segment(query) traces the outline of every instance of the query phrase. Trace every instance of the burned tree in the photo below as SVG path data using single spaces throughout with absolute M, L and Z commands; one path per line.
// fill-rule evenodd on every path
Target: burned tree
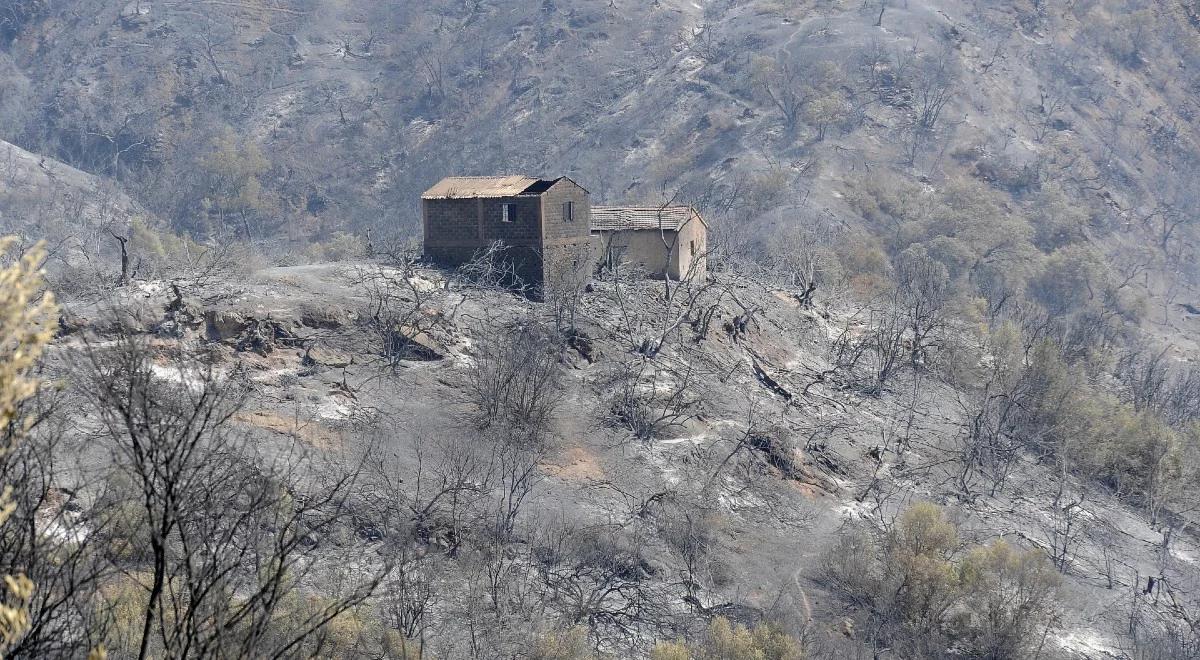
M 342 516 L 342 504 L 355 474 L 335 471 L 324 478 L 311 457 L 288 452 L 278 457 L 259 452 L 231 423 L 245 400 L 246 390 L 235 374 L 220 374 L 212 366 L 196 367 L 182 358 L 174 363 L 179 378 L 165 382 L 156 376 L 145 344 L 127 335 L 111 347 L 91 346 L 78 370 L 82 390 L 99 421 L 112 458 L 110 478 L 117 500 L 127 499 L 137 510 L 129 539 L 146 560 L 114 587 L 118 593 L 136 593 L 138 631 L 131 631 L 127 652 L 140 658 L 156 655 L 269 655 L 319 651 L 326 644 L 325 627 L 339 615 L 367 599 L 383 574 L 372 572 L 302 612 L 288 609 L 305 577 L 315 577 L 316 562 L 305 556 L 309 537 L 331 530 Z M 288 625 L 278 626 L 286 610 Z

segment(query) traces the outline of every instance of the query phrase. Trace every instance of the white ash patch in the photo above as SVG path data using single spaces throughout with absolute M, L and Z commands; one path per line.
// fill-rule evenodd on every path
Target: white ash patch
M 1076 654 L 1080 657 L 1089 659 L 1102 658 L 1122 658 L 1127 657 L 1112 642 L 1096 631 L 1088 629 L 1066 631 L 1053 637 L 1062 649 Z
M 758 508 L 768 505 L 765 499 L 748 488 L 743 487 L 738 480 L 730 476 L 725 476 L 724 480 L 726 487 L 725 492 L 720 493 L 717 498 L 719 502 L 731 510 Z
M 646 461 L 657 470 L 667 484 L 671 486 L 678 485 L 681 481 L 678 470 L 674 461 L 669 458 L 665 452 L 650 452 L 646 454 Z
M 90 534 L 90 529 L 85 525 L 78 522 L 74 522 L 67 524 L 60 520 L 53 520 L 39 526 L 39 532 L 48 537 L 67 543 L 81 543 L 85 541 Z
M 1191 564 L 1197 564 L 1197 552 L 1193 549 L 1185 549 L 1173 545 L 1169 550 L 1170 555 L 1177 560 Z
M 344 421 L 348 419 L 353 415 L 354 411 L 353 406 L 334 400 L 328 400 L 317 406 L 316 413 L 318 417 L 325 420 Z
M 863 519 L 869 519 L 874 517 L 874 505 L 870 503 L 853 500 L 848 500 L 835 510 L 844 519 L 848 520 Z
M 656 442 L 657 445 L 666 446 L 672 446 L 687 443 L 696 446 L 701 445 L 709 437 L 704 434 L 696 434 L 698 435 L 663 439 Z
M 415 290 L 422 292 L 428 292 L 437 290 L 443 287 L 442 281 L 420 275 L 414 275 L 406 279 Z
M 195 386 L 204 386 L 207 374 L 173 364 L 163 365 L 151 363 L 149 366 L 152 377 L 157 380 L 180 385 Z M 217 381 L 223 380 L 225 373 L 218 371 L 213 371 L 212 378 Z
M 127 286 L 131 291 L 143 294 L 147 298 L 165 294 L 168 290 L 169 286 L 167 282 L 160 280 L 153 280 L 141 281 L 135 280 L 130 282 Z
M 256 137 L 260 140 L 264 140 L 274 132 L 282 127 L 284 123 L 293 113 L 298 96 L 298 92 L 287 92 L 282 94 L 274 101 L 268 104 L 257 123 Z

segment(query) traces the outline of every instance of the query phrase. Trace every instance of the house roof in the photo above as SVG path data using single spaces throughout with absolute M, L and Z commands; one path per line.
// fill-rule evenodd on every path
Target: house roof
M 658 230 L 677 231 L 691 221 L 697 221 L 707 229 L 707 224 L 695 209 L 689 206 L 645 207 L 618 207 L 594 206 L 591 210 L 591 229 L 598 231 L 641 230 Z
M 565 177 L 552 179 L 542 179 L 526 176 L 516 175 L 511 176 L 477 177 L 448 177 L 443 179 L 423 194 L 421 199 L 484 198 L 510 197 L 525 194 L 542 194 L 561 180 L 571 180 Z
M 421 199 L 482 198 L 509 197 L 521 194 L 541 180 L 534 177 L 516 175 L 516 176 L 478 177 L 446 177 L 424 193 Z

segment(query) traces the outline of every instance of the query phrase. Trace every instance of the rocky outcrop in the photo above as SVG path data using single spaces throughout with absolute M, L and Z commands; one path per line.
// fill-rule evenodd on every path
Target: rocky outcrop
M 221 342 L 236 339 L 247 327 L 247 321 L 242 315 L 232 311 L 224 310 L 207 310 L 204 314 L 207 338 L 211 341 Z
M 311 346 L 306 349 L 301 361 L 304 366 L 313 367 L 322 366 L 336 368 L 343 368 L 347 367 L 353 363 L 353 356 L 347 353 L 326 347 L 322 346 Z
M 203 311 L 197 306 L 184 300 L 182 293 L 176 284 L 171 284 L 173 296 L 164 307 L 164 315 L 162 320 L 150 329 L 156 334 L 163 337 L 183 337 L 186 333 L 198 331 L 206 320 Z
M 206 334 L 209 341 L 231 344 L 238 351 L 249 351 L 264 355 L 271 353 L 278 347 L 298 348 L 303 346 L 305 340 L 295 333 L 294 324 L 269 318 L 263 319 L 243 315 L 233 311 L 223 310 L 208 310 L 204 315 Z

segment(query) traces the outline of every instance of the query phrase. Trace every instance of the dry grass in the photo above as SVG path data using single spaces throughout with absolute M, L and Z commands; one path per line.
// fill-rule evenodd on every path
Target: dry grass
M 545 463 L 540 466 L 543 472 L 551 476 L 567 481 L 598 481 L 606 478 L 606 474 L 597 455 L 588 449 L 580 446 L 564 448 L 549 462 Z
M 265 430 L 295 438 L 316 449 L 330 449 L 340 446 L 342 439 L 340 433 L 318 422 L 296 418 L 287 418 L 274 411 L 264 410 L 255 410 L 238 413 L 234 418 L 236 422 L 255 428 Z

